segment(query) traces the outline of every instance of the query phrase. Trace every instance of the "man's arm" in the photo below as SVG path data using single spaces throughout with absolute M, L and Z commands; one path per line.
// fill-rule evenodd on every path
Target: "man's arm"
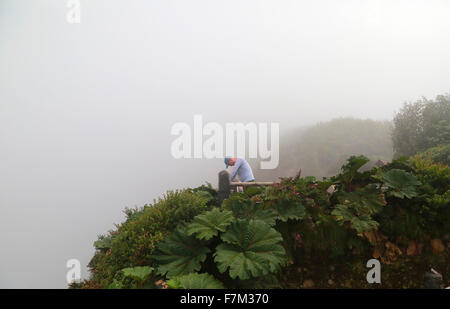
M 230 181 L 233 181 L 237 174 L 237 172 L 241 164 L 242 160 L 238 159 L 237 159 L 236 163 L 233 169 L 232 173 L 230 177 Z

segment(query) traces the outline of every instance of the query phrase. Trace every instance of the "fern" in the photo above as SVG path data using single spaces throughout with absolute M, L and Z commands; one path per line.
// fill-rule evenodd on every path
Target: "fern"
M 172 278 L 166 282 L 169 287 L 173 289 L 223 289 L 225 288 L 222 283 L 209 274 L 205 273 L 200 274 L 196 273 L 193 273 L 186 275 Z
M 219 232 L 224 232 L 229 225 L 234 221 L 234 218 L 231 211 L 223 210 L 216 208 L 211 210 L 201 214 L 197 216 L 193 219 L 193 222 L 188 225 L 187 230 L 187 235 L 195 235 L 199 239 L 203 239 L 208 240 L 215 236 L 217 236 Z
M 182 275 L 200 270 L 202 261 L 205 261 L 207 255 L 210 251 L 203 242 L 193 237 L 186 234 L 186 225 L 180 225 L 165 241 L 159 244 L 153 257 L 159 266 L 158 269 L 158 273 L 170 277 Z
M 278 271 L 281 265 L 285 260 L 286 253 L 283 247 L 279 244 L 282 240 L 281 234 L 262 221 L 258 220 L 238 220 L 231 225 L 228 231 L 220 236 L 224 243 L 217 246 L 214 256 L 219 270 L 222 274 L 229 269 L 229 273 L 231 278 L 249 279 L 251 277 L 256 277 Z

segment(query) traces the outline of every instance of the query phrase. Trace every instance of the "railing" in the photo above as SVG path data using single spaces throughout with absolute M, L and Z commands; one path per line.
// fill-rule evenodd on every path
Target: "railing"
M 219 189 L 218 192 L 219 202 L 220 204 L 226 199 L 230 196 L 230 192 L 234 189 L 238 187 L 262 186 L 269 186 L 274 184 L 274 182 L 230 182 L 230 176 L 229 174 L 225 169 L 218 174 L 218 185 Z

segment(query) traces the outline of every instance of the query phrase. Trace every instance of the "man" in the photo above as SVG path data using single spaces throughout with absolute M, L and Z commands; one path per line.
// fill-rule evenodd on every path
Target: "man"
M 254 177 L 250 166 L 246 160 L 242 158 L 237 158 L 225 157 L 224 163 L 225 161 L 226 168 L 228 168 L 228 166 L 234 166 L 234 167 L 230 176 L 230 181 L 233 181 L 237 174 L 238 178 L 242 182 L 250 182 L 254 181 Z

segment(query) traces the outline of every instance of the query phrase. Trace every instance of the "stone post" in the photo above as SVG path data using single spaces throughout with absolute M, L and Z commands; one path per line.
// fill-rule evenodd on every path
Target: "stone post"
M 223 203 L 222 202 L 230 196 L 230 176 L 228 172 L 226 170 L 222 170 L 218 175 L 218 188 L 219 188 L 218 192 L 219 206 Z

